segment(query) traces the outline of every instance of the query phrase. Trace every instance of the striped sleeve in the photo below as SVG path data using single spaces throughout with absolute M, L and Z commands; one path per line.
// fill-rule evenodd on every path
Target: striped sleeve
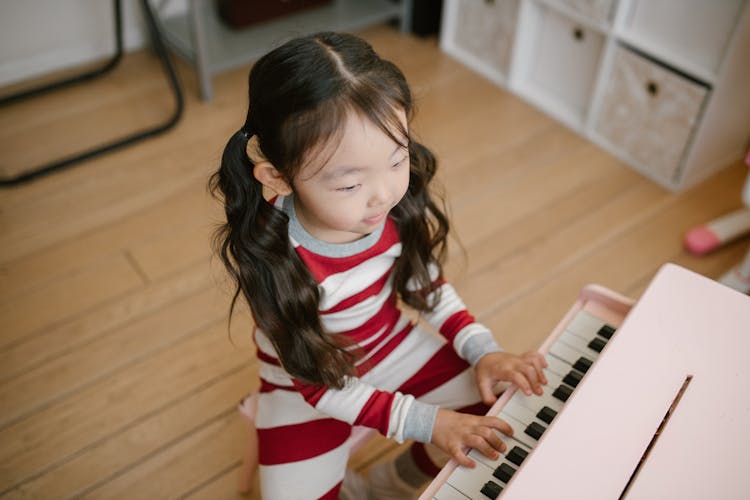
M 430 295 L 440 293 L 440 301 L 431 312 L 424 313 L 422 317 L 434 328 L 453 345 L 454 349 L 459 356 L 474 366 L 484 354 L 491 352 L 498 352 L 502 350 L 495 340 L 491 332 L 483 325 L 475 320 L 474 316 L 469 313 L 465 305 L 457 293 L 453 286 L 443 280 L 439 280 L 435 283 L 440 287 Z
M 305 384 L 295 380 L 295 386 L 307 401 L 318 410 L 334 418 L 351 424 L 364 426 L 376 429 L 383 435 L 400 443 L 408 439 L 412 439 L 423 442 L 430 442 L 432 426 L 438 407 L 419 402 L 412 396 L 398 392 L 392 393 L 376 389 L 355 377 L 350 377 L 343 389 L 333 389 L 320 385 Z M 430 425 L 424 425 L 425 419 L 430 420 Z

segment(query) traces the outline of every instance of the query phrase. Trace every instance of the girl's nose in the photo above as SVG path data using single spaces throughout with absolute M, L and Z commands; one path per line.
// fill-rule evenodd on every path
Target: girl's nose
M 386 183 L 381 183 L 376 185 L 371 193 L 369 201 L 369 207 L 376 207 L 387 204 L 389 199 L 389 194 L 390 192 Z

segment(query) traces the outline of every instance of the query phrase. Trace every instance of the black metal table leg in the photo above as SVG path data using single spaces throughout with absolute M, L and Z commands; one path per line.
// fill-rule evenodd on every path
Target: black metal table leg
M 21 184 L 62 169 L 104 153 L 116 150 L 139 141 L 159 134 L 173 127 L 182 115 L 184 104 L 183 94 L 175 70 L 165 46 L 157 19 L 148 0 L 141 0 L 140 2 L 153 48 L 159 58 L 169 83 L 175 102 L 175 109 L 172 115 L 164 122 L 149 128 L 129 134 L 121 138 L 32 169 L 10 178 L 0 178 L 0 186 L 12 186 Z M 116 52 L 112 58 L 99 68 L 77 75 L 0 98 L 0 106 L 13 103 L 99 77 L 111 71 L 121 60 L 123 52 L 123 36 L 121 0 L 114 0 Z

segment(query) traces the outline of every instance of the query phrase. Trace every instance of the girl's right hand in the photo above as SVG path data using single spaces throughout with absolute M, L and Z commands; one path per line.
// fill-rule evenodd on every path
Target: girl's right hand
M 505 452 L 506 446 L 496 431 L 499 431 L 508 436 L 512 436 L 512 428 L 504 421 L 496 417 L 471 415 L 439 408 L 433 429 L 432 438 L 432 443 L 455 459 L 459 465 L 474 467 L 475 463 L 466 453 L 466 448 L 472 448 L 476 449 L 489 458 L 494 460 L 498 458 L 498 452 Z

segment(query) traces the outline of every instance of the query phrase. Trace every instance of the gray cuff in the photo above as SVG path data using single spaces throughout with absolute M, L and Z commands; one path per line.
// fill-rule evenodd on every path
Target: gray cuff
M 479 360 L 486 354 L 493 352 L 503 352 L 502 348 L 497 343 L 491 333 L 488 331 L 473 335 L 467 339 L 462 347 L 462 354 L 465 360 L 470 363 L 472 367 L 475 367 Z
M 414 400 L 411 405 L 404 421 L 404 429 L 403 434 L 404 440 L 413 440 L 424 443 L 430 443 L 435 420 L 437 415 L 438 407 L 415 400 Z

